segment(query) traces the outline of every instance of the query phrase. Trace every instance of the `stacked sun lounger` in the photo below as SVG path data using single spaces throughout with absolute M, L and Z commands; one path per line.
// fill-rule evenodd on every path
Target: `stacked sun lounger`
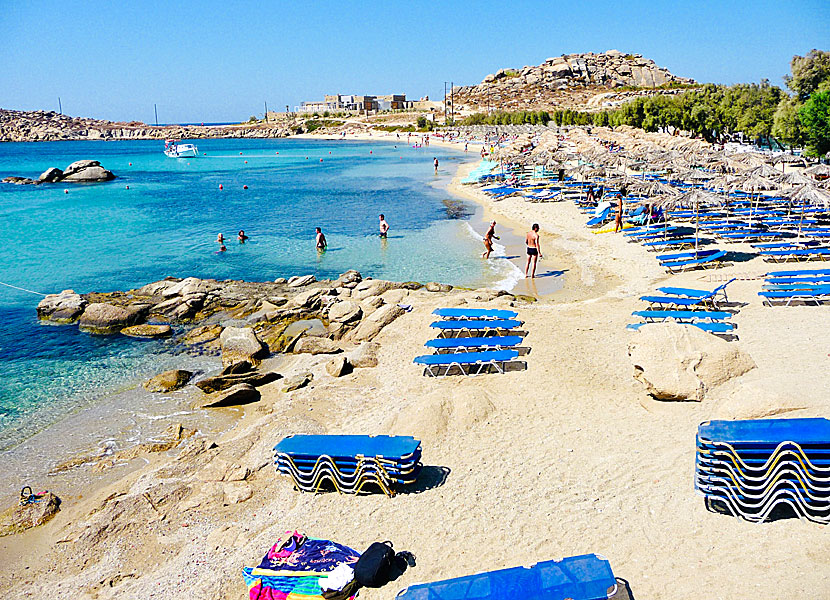
M 673 273 L 701 268 L 716 268 L 722 264 L 726 257 L 727 252 L 715 249 L 713 250 L 702 250 L 671 254 L 661 255 L 657 257 L 661 264 L 669 273 Z
M 428 583 L 412 585 L 400 591 L 395 597 L 399 600 L 492 600 L 515 599 L 538 600 L 546 599 L 555 600 L 606 600 L 616 594 L 618 584 L 607 559 L 594 553 L 580 556 L 569 557 L 556 561 L 548 561 L 537 563 L 529 567 L 516 567 Z
M 785 514 L 793 514 L 821 524 L 830 524 L 830 420 L 819 418 L 798 419 L 770 419 L 735 421 L 706 421 L 698 427 L 695 488 L 705 496 L 708 506 L 714 509 L 723 508 L 731 514 L 757 522 Z
M 295 486 L 301 491 L 318 492 L 327 481 L 340 493 L 360 493 L 367 484 L 373 484 L 389 496 L 393 496 L 398 486 L 414 483 L 421 468 L 421 453 L 420 440 L 407 436 L 319 435 L 293 435 L 285 438 L 274 447 L 276 468 L 278 472 L 291 478 Z
M 649 310 L 635 311 L 631 315 L 641 318 L 641 322 L 627 325 L 627 329 L 638 330 L 648 323 L 671 321 L 691 325 L 713 334 L 729 336 L 733 335 L 736 325 L 724 321 L 732 318 L 733 313 L 718 309 L 718 305 L 727 302 L 726 287 L 736 279 L 732 279 L 712 290 L 701 290 L 689 288 L 667 287 L 658 288 L 664 295 L 641 296 L 641 300 L 649 303 Z
M 764 304 L 770 306 L 777 304 L 789 306 L 794 303 L 811 304 L 819 305 L 830 300 L 830 269 L 810 270 L 778 271 L 768 273 L 764 282 L 764 288 L 759 294 L 763 299 Z
M 445 376 L 456 371 L 465 375 L 477 375 L 495 370 L 503 374 L 505 364 L 515 360 L 520 355 L 517 349 L 523 338 L 515 334 L 515 330 L 522 325 L 514 311 L 493 309 L 441 308 L 432 312 L 442 320 L 431 323 L 430 327 L 438 331 L 437 339 L 427 341 L 426 346 L 434 351 L 434 354 L 418 356 L 414 360 L 414 364 L 424 365 L 424 374 L 432 376 Z

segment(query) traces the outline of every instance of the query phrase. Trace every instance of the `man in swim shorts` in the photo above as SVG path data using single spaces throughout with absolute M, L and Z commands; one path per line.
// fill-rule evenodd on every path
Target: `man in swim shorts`
M 389 229 L 389 226 L 385 219 L 384 215 L 380 213 L 379 220 L 379 229 L 381 238 L 387 238 L 387 234 Z
M 316 227 L 316 247 L 318 251 L 324 251 L 327 247 L 327 242 L 325 237 L 322 232 L 320 227 Z
M 525 273 L 525 277 L 528 278 L 528 272 L 530 272 L 530 277 L 535 279 L 535 272 L 538 259 L 541 255 L 539 231 L 539 224 L 533 224 L 530 232 L 528 232 L 526 236 L 527 254 L 527 259 Z M 532 270 L 531 267 L 531 261 L 532 263 Z
M 439 161 L 438 161 L 437 157 L 434 157 L 434 170 L 436 175 L 438 172 Z

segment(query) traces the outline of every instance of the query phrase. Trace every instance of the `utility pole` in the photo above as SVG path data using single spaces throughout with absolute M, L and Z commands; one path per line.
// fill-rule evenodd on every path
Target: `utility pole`
M 265 106 L 265 111 L 264 116 L 265 114 L 265 121 L 267 124 L 268 120 L 268 112 L 267 101 L 264 102 Z
M 158 126 L 158 117 L 157 110 L 157 106 L 154 102 L 155 125 Z
M 450 84 L 451 110 L 451 120 L 454 125 L 454 82 L 451 81 Z
M 59 105 L 59 114 L 62 114 L 62 108 L 61 99 L 62 98 L 58 97 Z

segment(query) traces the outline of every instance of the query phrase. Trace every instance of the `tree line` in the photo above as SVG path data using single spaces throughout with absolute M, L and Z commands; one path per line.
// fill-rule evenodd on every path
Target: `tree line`
M 830 52 L 813 50 L 805 56 L 795 56 L 791 62 L 791 74 L 783 78 L 792 95 L 766 80 L 750 84 L 725 85 L 707 84 L 674 96 L 660 95 L 636 98 L 613 110 L 590 112 L 570 110 L 497 112 L 489 115 L 478 113 L 463 120 L 464 125 L 488 125 L 547 124 L 552 120 L 558 125 L 585 125 L 608 126 L 627 125 L 649 131 L 686 131 L 702 137 L 710 142 L 724 142 L 734 134 L 741 133 L 758 142 L 772 146 L 773 139 L 791 148 L 802 147 L 809 156 L 822 156 L 830 152 Z

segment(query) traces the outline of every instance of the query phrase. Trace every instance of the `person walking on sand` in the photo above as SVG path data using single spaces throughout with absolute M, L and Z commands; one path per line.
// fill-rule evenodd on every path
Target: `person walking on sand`
M 379 219 L 379 229 L 381 238 L 387 238 L 387 234 L 389 229 L 389 225 L 385 218 L 384 214 L 380 214 Z
M 434 171 L 437 176 L 438 171 L 439 163 L 437 157 L 434 157 Z
M 623 209 L 624 199 L 627 194 L 627 189 L 625 185 L 620 187 L 619 192 L 617 212 L 615 220 L 615 233 L 619 232 L 623 227 L 622 223 Z
M 526 234 L 527 258 L 525 273 L 526 279 L 530 272 L 530 278 L 535 278 L 535 274 L 538 258 L 542 256 L 541 254 L 539 230 L 539 224 L 533 224 L 530 232 Z
M 320 227 L 316 227 L 316 247 L 318 251 L 324 251 L 327 247 L 327 242 L 325 236 L 322 232 Z
M 491 253 L 493 249 L 493 240 L 501 239 L 495 235 L 495 230 L 496 222 L 495 220 L 491 222 L 490 226 L 484 236 L 483 239 L 485 250 L 482 254 L 482 258 L 489 259 Z

